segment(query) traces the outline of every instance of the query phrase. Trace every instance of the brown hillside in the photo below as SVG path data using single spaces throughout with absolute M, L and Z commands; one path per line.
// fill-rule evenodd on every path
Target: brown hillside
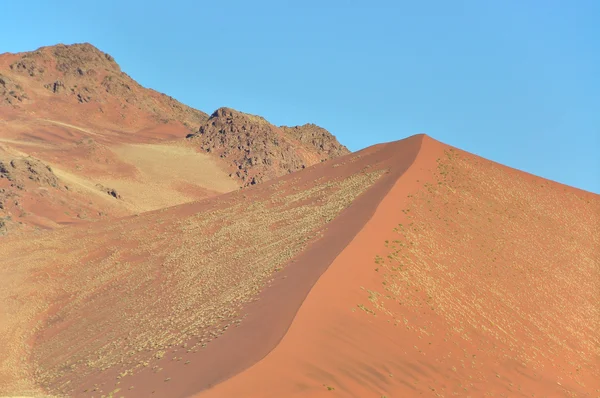
M 185 145 L 183 138 L 208 117 L 205 113 L 188 107 L 163 94 L 141 86 L 124 73 L 112 57 L 89 44 L 46 46 L 32 52 L 0 55 L 0 159 L 6 170 L 0 177 L 0 200 L 6 204 L 0 211 L 5 233 L 19 233 L 35 228 L 51 228 L 121 216 L 199 199 L 235 189 L 238 184 L 227 176 L 218 162 Z M 21 159 L 40 165 L 40 170 L 51 170 L 52 184 L 46 184 L 32 171 L 12 166 L 22 164 Z M 204 170 L 200 174 L 185 170 L 185 166 Z M 9 177 L 18 173 L 18 181 Z
M 325 159 L 332 159 L 349 153 L 348 149 L 337 141 L 333 135 L 326 130 L 314 124 L 304 124 L 306 125 L 292 127 L 282 126 L 280 127 L 284 133 L 292 137 L 302 143 L 309 148 L 316 148 L 319 154 L 323 154 Z
M 85 118 L 104 119 L 115 117 L 116 126 L 134 124 L 141 119 L 151 117 L 156 122 L 177 121 L 193 129 L 209 117 L 204 113 L 186 106 L 165 95 L 141 86 L 122 71 L 113 58 L 89 44 L 62 45 L 44 47 L 32 52 L 17 54 L 4 54 L 0 56 L 0 93 L 3 104 L 18 107 L 36 104 L 36 111 L 43 114 L 49 112 L 48 116 L 56 117 L 57 113 L 72 120 L 82 116 L 85 109 Z M 74 113 L 74 109 L 68 105 L 82 105 Z
M 243 113 L 229 108 L 220 108 L 200 127 L 197 133 L 187 136 L 204 151 L 215 154 L 224 159 L 230 164 L 232 174 L 241 180 L 244 186 L 251 185 L 308 167 L 321 161 L 341 156 L 349 153 L 348 149 L 339 143 L 336 138 L 326 130 L 314 125 L 307 125 L 290 128 L 286 127 L 279 128 L 269 123 L 262 117 Z
M 0 162 L 10 166 L 14 160 L 27 159 L 51 168 L 57 184 L 48 186 L 33 178 L 26 178 L 27 184 L 0 179 L 0 201 L 8 204 L 0 209 L 3 233 L 17 233 L 33 229 L 56 228 L 69 224 L 90 222 L 112 217 L 119 217 L 193 201 L 231 191 L 256 179 L 271 178 L 291 170 L 345 153 L 329 133 L 321 136 L 320 141 L 336 143 L 331 147 L 307 145 L 292 138 L 281 138 L 282 148 L 270 145 L 262 130 L 254 130 L 245 140 L 252 155 L 243 157 L 233 136 L 228 138 L 236 148 L 221 147 L 230 151 L 229 157 L 219 158 L 217 149 L 211 153 L 184 138 L 207 123 L 208 115 L 178 102 L 172 98 L 140 85 L 124 73 L 113 58 L 89 44 L 46 46 L 32 52 L 0 55 Z M 257 155 L 271 164 L 256 163 Z

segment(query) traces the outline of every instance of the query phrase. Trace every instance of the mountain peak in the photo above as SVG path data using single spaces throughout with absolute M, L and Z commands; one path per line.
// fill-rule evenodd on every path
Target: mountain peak
M 69 63 L 75 64 L 79 64 L 83 66 L 96 65 L 101 65 L 110 69 L 121 71 L 119 66 L 111 55 L 100 50 L 96 47 L 89 43 L 82 43 L 80 44 L 65 45 L 63 44 L 55 46 L 49 48 L 53 50 L 52 52 L 57 61 L 63 61 L 68 68 Z
M 117 125 L 146 123 L 143 120 L 151 120 L 147 123 L 179 121 L 190 130 L 196 130 L 198 126 L 209 117 L 204 113 L 186 106 L 169 97 L 143 87 L 125 73 L 121 69 L 113 57 L 89 43 L 59 44 L 53 46 L 41 47 L 34 51 L 0 56 L 0 104 L 15 107 L 26 106 L 36 108 L 36 112 L 45 111 L 55 116 L 59 109 L 66 113 L 65 117 L 87 119 L 94 117 L 116 121 Z
M 334 136 L 326 130 L 313 124 L 291 128 L 275 126 L 262 117 L 241 112 L 231 108 L 223 107 L 216 110 L 206 122 L 201 125 L 197 133 L 188 135 L 190 139 L 199 144 L 200 148 L 207 152 L 216 154 L 229 163 L 232 177 L 234 175 L 245 185 L 250 185 L 298 170 L 329 159 L 349 153 L 348 149 L 340 144 Z
M 66 76 L 82 76 L 95 73 L 99 70 L 109 71 L 115 73 L 121 73 L 121 69 L 112 56 L 103 52 L 91 44 L 87 43 L 69 45 L 61 44 L 51 46 L 43 47 L 31 52 L 22 53 L 20 57 L 10 65 L 10 70 L 24 74 L 28 74 L 31 77 L 42 77 L 47 74 L 55 71 Z
M 221 107 L 212 113 L 210 117 L 211 119 L 222 118 L 231 120 L 235 119 L 240 120 L 244 120 L 249 123 L 258 123 L 270 124 L 267 120 L 260 116 L 242 112 L 228 107 Z

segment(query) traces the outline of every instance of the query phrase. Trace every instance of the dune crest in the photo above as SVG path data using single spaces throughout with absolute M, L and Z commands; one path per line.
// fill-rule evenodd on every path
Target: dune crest
M 465 395 L 503 394 L 556 396 L 593 394 L 599 392 L 597 293 L 600 286 L 598 250 L 600 197 L 514 170 L 449 147 L 426 137 L 415 162 L 400 178 L 353 241 L 338 256 L 309 293 L 283 340 L 270 354 L 249 369 L 196 397 L 240 396 L 255 397 L 300 396 L 410 396 L 422 394 Z

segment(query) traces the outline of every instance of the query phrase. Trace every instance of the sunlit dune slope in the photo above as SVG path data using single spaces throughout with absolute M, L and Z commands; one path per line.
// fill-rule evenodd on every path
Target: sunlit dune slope
M 425 138 L 415 163 L 400 177 L 367 223 L 321 277 L 303 303 L 284 339 L 270 354 L 249 369 L 197 397 L 321 397 L 487 396 L 597 396 L 600 391 L 599 332 L 600 278 L 600 197 L 511 169 Z

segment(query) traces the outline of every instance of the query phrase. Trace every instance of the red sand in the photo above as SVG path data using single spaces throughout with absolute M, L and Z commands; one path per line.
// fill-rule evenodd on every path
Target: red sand
M 80 262 L 82 271 L 94 275 L 90 263 L 108 256 L 107 248 L 122 250 L 123 262 L 132 263 L 131 274 L 118 275 L 92 293 L 80 310 L 83 316 L 111 315 L 102 306 L 113 299 L 110 295 L 132 293 L 124 290 L 137 269 L 161 269 L 156 249 L 166 256 L 180 244 L 177 224 L 214 211 L 268 200 L 274 189 L 289 195 L 313 188 L 317 181 L 330 181 L 365 171 L 390 170 L 325 227 L 323 236 L 295 257 L 257 297 L 239 312 L 248 316 L 197 352 L 185 353 L 183 349 L 174 350 L 158 362 L 161 372 L 145 370 L 118 379 L 119 368 L 101 372 L 75 382 L 73 395 L 94 396 L 88 387 L 101 384 L 103 395 L 120 387 L 119 397 L 269 397 L 308 396 L 392 397 L 425 395 L 492 396 L 592 396 L 600 392 L 598 317 L 600 197 L 517 171 L 454 149 L 421 135 L 401 141 L 379 145 L 252 188 L 115 222 L 65 228 L 49 235 Z M 63 328 L 80 323 L 81 319 L 58 319 L 56 325 L 47 325 L 34 344 L 48 344 Z M 36 265 L 43 276 L 47 270 L 77 278 L 72 269 L 66 268 L 58 262 Z M 153 251 L 138 253 L 124 246 L 141 236 Z M 168 289 L 166 274 L 154 282 Z M 114 326 L 114 337 L 131 331 Z M 59 311 L 62 299 L 57 296 L 56 307 L 48 310 Z M 85 254 L 89 247 L 91 241 L 97 249 Z M 0 246 L 0 250 L 12 254 L 10 247 Z M 406 251 L 393 251 L 398 244 Z
M 367 220 L 372 216 L 375 209 L 401 175 L 409 168 L 420 148 L 422 136 L 414 136 L 403 141 L 369 148 L 361 153 L 358 161 L 332 169 L 325 164 L 320 167 L 307 169 L 307 173 L 296 175 L 302 180 L 295 183 L 290 181 L 294 175 L 287 178 L 287 187 L 299 186 L 322 177 L 333 179 L 332 174 L 347 175 L 366 167 L 384 167 L 390 170 L 386 175 L 327 226 L 326 234 L 298 256 L 278 274 L 268 288 L 263 291 L 256 301 L 245 307 L 242 312 L 247 315 L 239 326 L 230 330 L 196 354 L 185 356 L 192 366 L 186 366 L 180 361 L 165 361 L 160 364 L 162 378 L 170 377 L 169 383 L 164 383 L 150 368 L 122 381 L 127 386 L 135 386 L 134 390 L 126 392 L 128 397 L 140 397 L 150 395 L 176 397 L 185 397 L 214 385 L 244 370 L 262 358 L 279 343 L 290 325 L 298 309 L 317 280 L 341 251 L 348 245 Z M 341 164 L 352 155 L 340 159 Z
M 541 365 L 518 358 L 517 352 L 483 330 L 468 330 L 472 337 L 468 340 L 462 338 L 455 323 L 451 315 L 428 311 L 394 308 L 405 316 L 408 324 L 428 324 L 427 330 L 412 330 L 402 324 L 395 326 L 386 315 L 375 309 L 376 317 L 357 308 L 358 303 L 368 304 L 365 291 L 381 285 L 381 275 L 374 271 L 373 258 L 384 251 L 384 241 L 390 238 L 392 229 L 407 218 L 402 210 L 408 200 L 407 196 L 431 179 L 431 169 L 447 147 L 425 137 L 425 142 L 415 162 L 397 182 L 379 205 L 374 215 L 335 260 L 311 290 L 282 341 L 269 355 L 247 370 L 195 397 L 242 397 L 341 396 L 346 397 L 455 396 L 582 396 L 597 395 L 600 387 L 598 351 L 584 353 L 592 359 L 577 369 L 565 359 L 569 355 L 564 347 L 552 342 L 553 336 L 540 330 L 530 330 L 537 344 L 545 349 L 538 353 L 548 358 Z M 574 318 L 570 311 L 548 304 L 547 296 L 565 295 L 559 284 L 541 275 L 538 283 L 547 283 L 550 291 L 527 299 L 551 319 L 558 322 L 575 321 L 582 327 L 588 320 Z M 511 337 L 517 340 L 515 346 L 524 351 L 530 351 L 521 335 L 522 331 L 516 331 Z M 565 280 L 588 271 L 565 267 L 563 271 Z M 494 302 L 489 291 L 474 292 L 482 303 Z M 597 262 L 592 273 L 582 276 L 591 278 L 593 286 L 599 287 Z M 515 295 L 524 287 L 520 280 L 508 281 Z M 451 282 L 461 277 L 459 267 L 445 276 Z M 479 307 L 480 323 L 493 310 L 487 307 Z M 570 293 L 594 299 L 594 291 L 576 292 Z M 555 333 L 565 333 L 565 325 L 556 325 Z M 583 197 L 593 198 L 597 206 L 599 197 L 579 192 Z M 587 334 L 585 338 L 597 341 L 597 337 Z M 569 335 L 560 335 L 559 339 L 569 339 Z M 597 301 L 590 305 L 598 311 Z M 520 172 L 506 169 L 513 175 Z M 516 327 L 524 324 L 515 320 Z M 563 188 L 556 183 L 554 189 Z

